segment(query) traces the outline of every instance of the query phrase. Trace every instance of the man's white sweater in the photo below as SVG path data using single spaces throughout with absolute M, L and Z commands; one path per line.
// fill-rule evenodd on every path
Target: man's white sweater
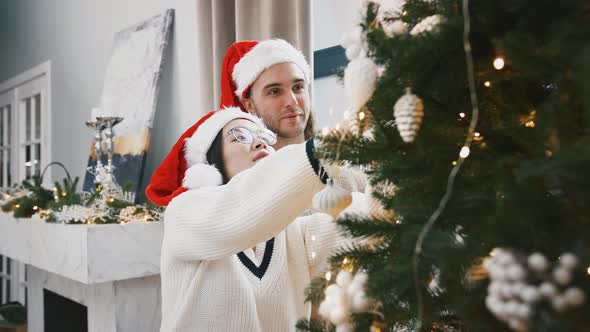
M 312 156 L 313 142 L 285 147 L 275 154 L 260 161 L 254 167 L 235 176 L 227 185 L 190 190 L 173 199 L 165 211 L 165 228 L 161 260 L 162 302 L 162 331 L 294 331 L 297 320 L 310 317 L 311 306 L 305 302 L 304 290 L 315 276 L 323 271 L 326 260 L 335 249 L 347 241 L 339 232 L 330 216 L 318 213 L 302 217 L 298 217 L 310 206 L 313 195 L 324 187 L 318 175 L 319 162 Z

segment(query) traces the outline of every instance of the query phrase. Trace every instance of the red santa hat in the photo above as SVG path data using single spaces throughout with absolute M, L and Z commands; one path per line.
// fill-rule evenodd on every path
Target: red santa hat
M 264 129 L 262 121 L 256 116 L 243 112 L 240 108 L 233 107 L 208 113 L 182 134 L 167 156 L 153 174 L 149 184 L 146 189 L 146 195 L 151 202 L 160 206 L 165 206 L 175 197 L 188 190 L 206 186 L 217 186 L 223 183 L 221 172 L 213 165 L 208 164 L 206 154 L 215 138 L 227 123 L 235 119 L 248 119 Z
M 242 41 L 232 44 L 225 55 L 222 65 L 221 82 L 221 97 L 220 108 L 227 107 L 241 107 L 241 101 L 245 96 L 253 83 L 263 71 L 275 64 L 288 62 L 296 65 L 303 71 L 307 85 L 311 83 L 311 69 L 302 52 L 296 49 L 290 44 L 284 40 L 280 39 L 270 39 L 262 41 Z

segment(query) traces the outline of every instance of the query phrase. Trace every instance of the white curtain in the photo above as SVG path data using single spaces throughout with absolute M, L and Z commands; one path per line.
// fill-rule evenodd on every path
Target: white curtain
M 211 86 L 205 87 L 199 87 L 207 90 L 212 98 L 212 108 L 218 107 L 220 95 L 220 86 L 221 64 L 226 50 L 233 42 L 243 40 L 277 38 L 285 39 L 303 52 L 312 66 L 311 23 L 311 0 L 198 0 L 197 13 L 199 20 L 199 65 L 203 69 L 202 74 L 210 77 Z

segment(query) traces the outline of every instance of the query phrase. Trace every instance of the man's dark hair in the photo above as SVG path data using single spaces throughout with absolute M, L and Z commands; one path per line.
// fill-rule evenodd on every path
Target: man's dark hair
M 222 156 L 222 131 L 221 129 L 213 141 L 209 149 L 206 154 L 206 158 L 208 163 L 216 167 L 222 175 L 223 180 L 223 184 L 226 184 L 228 181 L 226 174 L 224 162 Z

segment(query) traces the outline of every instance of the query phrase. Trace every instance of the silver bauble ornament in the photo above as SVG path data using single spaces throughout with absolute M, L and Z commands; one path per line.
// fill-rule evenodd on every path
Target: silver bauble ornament
M 404 142 L 409 143 L 414 141 L 421 126 L 424 115 L 422 99 L 411 93 L 410 88 L 406 88 L 406 93 L 398 99 L 394 106 L 394 116 L 397 127 Z

